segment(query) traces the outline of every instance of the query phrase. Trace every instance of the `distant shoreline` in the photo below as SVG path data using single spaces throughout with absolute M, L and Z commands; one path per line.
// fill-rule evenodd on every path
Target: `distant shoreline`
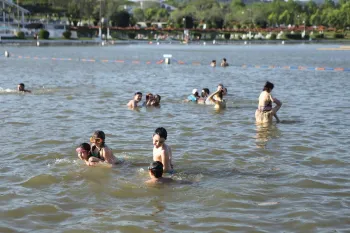
M 110 40 L 106 41 L 94 40 L 28 40 L 8 39 L 4 39 L 0 41 L 0 45 L 15 46 L 38 46 L 37 44 L 39 41 L 39 46 L 99 46 L 103 45 L 108 46 L 120 45 L 143 44 L 150 44 L 155 45 L 159 44 L 186 45 L 180 41 L 160 41 L 152 40 L 154 41 L 142 40 Z M 252 45 L 264 45 L 283 44 L 287 45 L 308 44 L 343 44 L 350 45 L 350 40 L 228 40 L 230 41 L 222 40 L 215 40 L 214 44 L 212 40 L 201 40 L 199 41 L 191 41 L 188 45 Z

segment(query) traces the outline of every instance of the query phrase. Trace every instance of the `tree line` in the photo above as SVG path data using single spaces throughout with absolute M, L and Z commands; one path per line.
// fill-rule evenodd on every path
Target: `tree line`
M 141 9 L 140 4 L 133 3 L 126 0 L 19 0 L 19 4 L 31 12 L 30 17 L 42 16 L 55 19 L 66 18 L 75 24 L 79 22 L 83 22 L 90 25 L 108 24 L 112 26 L 124 27 L 133 26 L 138 22 L 166 22 L 169 27 L 178 28 L 258 28 L 277 27 L 290 25 L 323 26 L 344 29 L 350 27 L 350 0 L 339 0 L 338 4 L 331 0 L 325 0 L 323 4 L 318 5 L 312 1 L 303 3 L 290 0 L 286 1 L 280 0 L 274 0 L 270 2 L 254 2 L 246 5 L 242 0 L 233 0 L 227 3 L 222 3 L 215 0 L 170 0 L 163 2 L 177 8 L 173 11 L 160 7 L 160 3 L 148 4 L 147 8 Z M 11 11 L 8 9 L 1 9 L 4 11 Z

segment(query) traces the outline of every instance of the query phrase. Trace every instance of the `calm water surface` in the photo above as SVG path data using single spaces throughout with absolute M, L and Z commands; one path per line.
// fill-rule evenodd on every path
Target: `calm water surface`
M 239 68 L 242 64 L 265 65 L 285 65 L 350 68 L 350 51 L 317 51 L 320 45 L 218 46 L 158 46 L 134 45 L 121 47 L 2 47 L 17 56 L 71 58 L 71 61 L 19 59 L 14 56 L 8 59 L 0 58 L 0 129 L 2 161 L 0 167 L 0 232 L 208 232 L 350 232 L 350 173 L 349 144 L 350 115 L 349 72 L 247 69 Z M 176 174 L 173 179 L 192 181 L 191 185 L 180 184 L 160 187 L 147 187 L 143 182 L 148 179 L 147 166 L 152 159 L 152 132 L 161 125 L 168 130 L 168 144 L 172 146 Z M 75 147 L 88 139 L 96 129 L 106 131 L 107 143 L 124 163 L 111 169 L 103 167 L 87 167 L 76 156 Z M 266 79 L 276 84 L 272 94 L 284 103 L 278 115 L 282 123 L 264 127 L 255 124 L 254 114 L 260 92 Z M 220 82 L 228 88 L 227 109 L 218 113 L 210 106 L 187 104 L 182 102 L 193 88 L 209 88 L 212 92 Z M 162 96 L 162 106 L 158 109 L 127 110 L 126 105 L 136 91 L 157 93 Z M 191 63 L 187 65 L 156 65 L 164 54 L 172 54 L 175 59 Z M 212 68 L 206 65 L 213 59 L 220 61 L 224 56 L 232 66 Z M 18 94 L 14 90 L 19 82 L 24 82 L 33 94 Z M 125 60 L 125 63 L 100 62 L 104 59 Z M 81 62 L 86 58 L 98 60 L 95 62 Z M 132 64 L 132 60 L 139 60 L 142 64 Z M 203 65 L 190 65 L 198 61 Z

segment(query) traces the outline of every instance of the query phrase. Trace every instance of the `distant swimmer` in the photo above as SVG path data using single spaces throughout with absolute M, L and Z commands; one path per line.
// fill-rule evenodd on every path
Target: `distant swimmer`
M 222 96 L 225 96 L 227 93 L 227 89 L 228 88 L 224 87 L 224 85 L 220 83 L 219 85 L 218 83 L 217 90 L 217 91 L 221 90 L 222 92 L 221 91 Z M 208 105 L 215 105 L 216 103 L 212 100 L 208 98 L 207 99 L 205 103 Z M 213 99 L 215 100 L 219 100 L 220 101 L 220 99 L 218 97 L 218 96 L 220 92 L 215 92 L 217 93 L 213 95 Z
M 192 94 L 188 96 L 186 100 L 184 101 L 189 102 L 197 102 L 197 101 L 200 97 L 198 93 L 198 89 L 193 89 L 192 92 Z
M 134 98 L 128 102 L 127 106 L 131 109 L 134 109 L 138 107 L 138 103 L 142 100 L 142 94 L 141 92 L 137 92 L 134 94 Z
M 198 99 L 197 103 L 200 104 L 205 104 L 210 92 L 208 88 L 203 88 L 201 92 L 201 97 Z
M 210 65 L 210 66 L 215 67 L 216 67 L 216 60 L 212 60 L 211 64 Z
M 164 172 L 173 173 L 172 155 L 172 151 L 170 146 L 166 145 L 165 142 L 167 138 L 167 132 L 165 128 L 161 127 L 160 127 L 155 130 L 155 131 L 153 135 L 153 146 L 154 144 L 153 151 L 153 161 L 157 161 L 161 162 L 164 166 Z
M 146 181 L 147 184 L 156 184 L 171 183 L 175 181 L 171 178 L 163 177 L 162 178 L 164 170 L 163 169 L 163 164 L 159 161 L 154 161 L 156 162 L 152 162 L 148 168 L 149 174 L 151 178 L 151 179 Z
M 215 92 L 211 94 L 208 98 L 210 102 L 215 104 L 214 108 L 217 109 L 222 109 L 226 108 L 226 102 L 223 98 L 223 96 L 224 90 L 221 88 L 219 89 Z M 214 98 L 215 97 L 217 98 Z
M 91 156 L 94 157 L 94 161 L 101 162 L 109 163 L 110 164 L 114 164 L 119 163 L 117 159 L 113 154 L 112 150 L 105 144 L 105 133 L 102 131 L 95 131 L 91 138 L 90 137 L 91 147 Z
M 146 95 L 146 99 L 144 103 L 143 102 L 143 106 L 147 106 L 145 107 L 150 106 L 152 105 L 152 103 L 153 99 L 154 101 L 154 97 L 152 93 L 147 93 Z
M 220 65 L 222 66 L 220 67 L 225 67 L 229 66 L 229 65 L 226 60 L 226 58 L 223 58 Z
M 261 123 L 267 123 L 272 122 L 274 116 L 276 118 L 277 122 L 281 122 L 280 121 L 276 114 L 282 105 L 282 101 L 281 103 L 277 98 L 273 98 L 270 93 L 274 87 L 274 84 L 268 81 L 267 81 L 259 97 L 259 101 L 258 108 L 255 113 L 256 122 Z M 274 107 L 272 107 L 272 103 L 274 103 L 277 105 Z
M 31 93 L 31 91 L 30 90 L 26 90 L 25 87 L 24 83 L 20 83 L 19 85 L 18 83 L 17 90 L 20 92 L 24 92 Z
M 160 104 L 161 96 L 157 94 L 155 95 L 154 96 L 152 103 L 151 101 L 151 106 L 158 107 L 160 107 Z

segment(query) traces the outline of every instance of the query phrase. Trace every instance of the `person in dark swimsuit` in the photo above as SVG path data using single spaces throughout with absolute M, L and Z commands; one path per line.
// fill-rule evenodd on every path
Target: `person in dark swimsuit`
M 95 131 L 91 138 L 90 137 L 91 147 L 91 152 L 90 150 L 91 155 L 90 159 L 94 162 L 103 162 L 111 164 L 115 164 L 118 162 L 116 157 L 114 156 L 112 151 L 105 143 L 105 133 L 102 131 Z

